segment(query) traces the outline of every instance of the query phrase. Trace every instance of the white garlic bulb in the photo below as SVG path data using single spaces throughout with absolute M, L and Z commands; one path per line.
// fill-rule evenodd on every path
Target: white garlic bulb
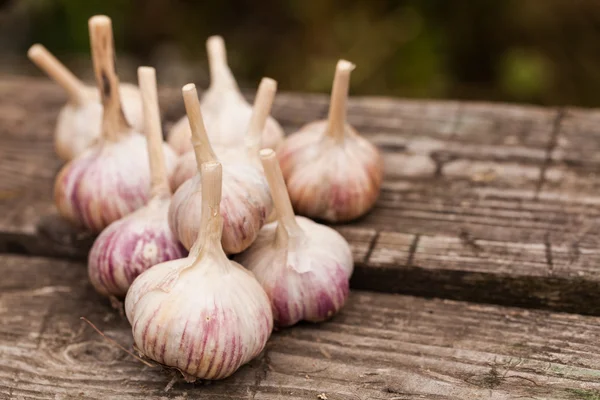
M 177 163 L 176 167 L 172 176 L 170 185 L 171 185 L 172 190 L 176 190 L 184 183 L 188 180 L 192 178 L 197 172 L 197 166 L 195 152 L 193 151 L 188 151 L 179 157 Z
M 209 138 L 213 146 L 235 147 L 242 143 L 245 132 L 251 118 L 252 111 L 250 106 L 243 97 L 227 63 L 227 57 L 223 38 L 219 36 L 212 36 L 207 41 L 207 49 L 211 79 L 211 84 L 202 99 L 201 106 L 205 125 L 209 134 Z M 179 155 L 192 150 L 190 139 L 191 133 L 187 117 L 184 117 L 173 126 L 167 137 L 168 142 Z M 283 131 L 281 126 L 270 116 L 262 132 L 262 147 L 267 147 L 275 149 L 280 145 L 283 139 Z
M 102 115 L 103 115 L 98 88 L 86 86 L 75 76 L 41 44 L 35 44 L 28 50 L 28 57 L 41 69 L 59 84 L 67 92 L 69 99 L 67 103 L 61 110 L 57 119 L 54 138 L 55 151 L 62 160 L 68 161 L 80 154 L 94 143 L 101 135 Z M 138 88 L 131 84 L 121 84 L 119 90 L 125 116 L 134 129 L 141 130 L 143 123 L 141 100 Z
M 211 146 L 217 158 L 223 163 L 238 163 L 247 161 L 256 164 L 258 159 L 258 152 L 262 147 L 262 138 L 259 131 L 264 131 L 263 124 L 268 124 L 268 115 L 272 104 L 273 98 L 261 98 L 261 86 L 263 91 L 262 96 L 268 95 L 264 90 L 270 90 L 266 86 L 272 86 L 273 97 L 276 90 L 276 82 L 269 78 L 265 78 L 261 82 L 255 98 L 255 103 L 252 109 L 253 114 L 248 124 L 255 124 L 260 123 L 261 125 L 254 128 L 255 133 L 246 132 L 245 136 L 241 138 L 235 146 L 224 146 L 217 144 L 216 145 L 211 142 Z M 186 181 L 194 176 L 197 172 L 197 167 L 195 154 L 192 149 L 179 157 L 177 165 L 171 180 L 171 186 L 174 191 Z M 268 101 L 268 104 L 260 104 L 261 100 L 263 102 Z M 255 113 L 257 106 L 260 113 Z
M 383 175 L 383 163 L 377 148 L 357 133 L 346 121 L 346 111 L 350 74 L 354 67 L 352 63 L 341 59 L 337 65 L 328 120 L 310 123 L 288 137 L 278 152 L 278 157 L 294 209 L 299 214 L 332 222 L 348 221 L 359 217 L 371 209 L 378 197 Z
M 99 293 L 107 296 L 124 297 L 134 279 L 142 272 L 159 263 L 184 257 L 186 251 L 172 233 L 168 223 L 168 211 L 171 195 L 164 157 L 162 133 L 159 112 L 155 71 L 152 67 L 140 67 L 138 71 L 139 83 L 142 95 L 147 137 L 147 146 L 151 176 L 151 198 L 148 204 L 123 218 L 112 223 L 96 238 L 88 257 L 88 273 L 92 284 Z
M 253 245 L 245 252 L 237 256 L 235 260 L 253 272 L 267 293 L 271 301 L 276 326 L 283 327 L 292 325 L 302 320 L 314 322 L 324 321 L 339 311 L 347 299 L 349 292 L 349 280 L 353 271 L 353 260 L 351 250 L 345 239 L 333 229 L 305 218 L 295 216 L 275 154 L 271 149 L 262 149 L 261 156 L 276 208 L 278 221 L 265 225 Z
M 202 225 L 197 240 L 188 257 L 156 265 L 140 275 L 132 284 L 125 299 L 126 316 L 131 324 L 135 345 L 142 354 L 162 364 L 178 369 L 189 382 L 197 378 L 213 380 L 227 378 L 241 366 L 257 356 L 265 346 L 273 327 L 272 311 L 266 294 L 252 274 L 236 263 L 228 260 L 220 244 L 223 220 L 219 212 L 221 193 L 221 165 L 217 162 L 202 164 Z
M 272 201 L 267 183 L 263 174 L 258 155 L 260 143 L 260 133 L 265 123 L 276 89 L 276 82 L 271 79 L 264 78 L 259 88 L 255 105 L 255 109 L 246 137 L 247 148 L 245 152 L 238 152 L 237 160 L 229 160 L 223 163 L 223 198 L 220 211 L 224 219 L 222 244 L 226 253 L 235 254 L 245 250 L 255 239 L 272 210 Z M 181 185 L 174 194 L 169 211 L 169 223 L 176 236 L 188 250 L 194 242 L 201 225 L 201 208 L 202 198 L 200 194 L 202 188 L 199 170 L 201 164 L 217 159 L 209 142 L 203 123 L 195 86 L 189 83 L 183 89 L 184 100 L 191 127 L 198 171 L 195 176 Z
M 150 174 L 145 137 L 131 128 L 124 117 L 118 92 L 119 82 L 114 67 L 114 54 L 111 21 L 107 16 L 95 16 L 89 20 L 94 68 L 98 85 L 101 90 L 103 105 L 102 135 L 93 145 L 63 167 L 56 178 L 54 192 L 56 206 L 60 214 L 74 224 L 83 227 L 93 232 L 99 232 L 110 224 L 146 204 L 149 198 Z M 176 155 L 165 143 L 162 148 L 165 154 L 167 173 L 170 177 L 175 166 Z

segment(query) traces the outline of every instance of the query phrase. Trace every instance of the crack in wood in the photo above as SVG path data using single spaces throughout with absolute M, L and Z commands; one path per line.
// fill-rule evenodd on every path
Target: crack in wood
M 433 175 L 434 178 L 441 178 L 443 175 L 443 169 L 446 164 L 459 158 L 453 155 L 451 155 L 441 152 L 435 151 L 429 154 L 430 159 L 435 163 L 435 169 Z M 462 123 L 464 111 L 464 107 L 462 103 L 459 103 L 457 107 L 456 115 L 452 125 L 448 140 L 452 141 L 456 138 L 461 123 Z
M 433 161 L 435 165 L 435 169 L 433 173 L 434 178 L 443 178 L 443 169 L 446 164 L 455 160 L 460 159 L 457 156 L 440 151 L 435 151 L 429 154 L 429 158 Z
M 416 234 L 409 248 L 409 253 L 407 261 L 407 266 L 413 266 L 414 260 L 414 258 L 421 236 L 420 234 Z
M 554 266 L 552 252 L 552 245 L 550 240 L 550 236 L 549 232 L 547 232 L 544 239 L 545 254 L 546 260 L 546 264 L 548 265 L 549 269 L 549 274 L 552 275 Z
M 539 195 L 546 181 L 546 176 L 547 170 L 550 165 L 552 161 L 552 154 L 556 148 L 558 141 L 558 136 L 560 132 L 560 128 L 563 120 L 566 114 L 566 108 L 559 108 L 553 122 L 553 125 L 549 140 L 546 147 L 545 152 L 545 158 L 541 167 L 540 172 L 539 178 L 537 182 L 534 196 L 534 200 L 539 200 Z
M 380 236 L 381 231 L 377 231 L 373 237 L 373 238 L 369 244 L 369 246 L 363 260 L 364 260 L 365 263 L 368 263 L 377 243 Z
M 254 400 L 261 384 L 266 378 L 269 372 L 272 368 L 270 365 L 270 358 L 269 354 L 270 348 L 268 344 L 264 350 L 264 352 L 259 364 L 255 373 L 255 378 L 252 393 L 252 400 Z
M 458 237 L 461 241 L 461 242 L 464 246 L 469 248 L 474 252 L 477 254 L 482 251 L 483 251 L 483 248 L 476 241 L 476 239 L 469 230 L 465 228 L 461 228 Z

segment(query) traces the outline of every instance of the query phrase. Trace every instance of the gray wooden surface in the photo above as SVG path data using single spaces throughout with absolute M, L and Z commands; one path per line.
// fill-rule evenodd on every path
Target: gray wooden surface
M 226 381 L 209 384 L 185 384 L 169 370 L 147 367 L 108 343 L 79 318 L 87 317 L 112 338 L 127 347 L 132 344 L 128 322 L 91 288 L 83 260 L 94 237 L 75 231 L 56 216 L 52 200 L 53 179 L 60 166 L 51 146 L 55 115 L 66 98 L 56 86 L 44 80 L 0 79 L 0 254 L 0 306 L 0 399 L 142 398 L 307 399 L 600 399 L 599 317 L 581 314 L 600 314 L 599 288 L 600 187 L 600 112 L 476 103 L 410 101 L 361 97 L 350 102 L 349 121 L 382 149 L 387 169 L 382 194 L 373 212 L 357 222 L 335 226 L 350 242 L 357 262 L 349 304 L 332 321 L 318 325 L 306 324 L 274 333 L 262 355 Z M 307 121 L 327 115 L 327 97 L 282 93 L 276 98 L 274 114 L 289 133 Z M 184 112 L 178 89 L 160 91 L 167 127 Z
M 317 325 L 305 324 L 274 333 L 261 356 L 226 380 L 205 385 L 189 384 L 177 379 L 171 389 L 165 390 L 174 375 L 171 371 L 147 367 L 108 343 L 79 318 L 85 315 L 111 338 L 128 347 L 132 342 L 129 324 L 88 283 L 85 265 L 81 263 L 26 256 L 0 256 L 3 277 L 0 281 L 0 397 L 13 398 L 60 399 L 64 398 L 137 399 L 147 398 L 192 399 L 315 399 L 322 393 L 332 400 L 343 399 L 594 399 L 600 396 L 600 356 L 597 339 L 600 328 L 600 318 L 449 301 L 355 291 L 343 311 L 329 322 Z
M 378 98 L 356 98 L 349 103 L 349 119 L 362 133 L 380 147 L 384 155 L 386 171 L 382 194 L 374 210 L 359 221 L 335 227 L 351 242 L 357 267 L 352 283 L 354 288 L 560 310 L 600 315 L 600 302 L 595 295 L 600 289 L 598 268 L 600 235 L 600 177 L 600 112 L 497 104 L 412 101 Z M 93 239 L 81 232 L 74 232 L 57 217 L 52 202 L 52 181 L 60 165 L 52 150 L 52 130 L 57 111 L 66 99 L 60 89 L 45 80 L 2 79 L 0 86 L 0 249 L 29 254 L 84 258 Z M 327 115 L 327 96 L 282 93 L 277 96 L 273 112 L 289 133 L 307 121 Z M 179 90 L 171 89 L 160 92 L 167 127 L 184 113 Z

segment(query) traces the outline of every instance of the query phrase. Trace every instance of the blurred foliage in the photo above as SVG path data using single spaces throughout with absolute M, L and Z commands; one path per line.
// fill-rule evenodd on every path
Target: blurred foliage
M 135 64 L 156 65 L 162 83 L 177 85 L 192 80 L 205 84 L 207 79 L 204 41 L 210 35 L 219 33 L 225 37 L 232 69 L 243 86 L 254 87 L 263 74 L 277 79 L 282 90 L 325 92 L 329 90 L 336 60 L 344 57 L 357 64 L 352 83 L 353 94 L 390 95 L 408 97 L 474 99 L 529 102 L 551 105 L 571 104 L 589 106 L 600 106 L 600 2 L 596 0 L 362 0 L 261 0 L 200 1 L 183 0 L 0 0 L 0 57 L 18 66 L 12 70 L 4 65 L 3 72 L 21 72 L 26 50 L 32 42 L 41 42 L 78 72 L 89 67 L 87 21 L 92 14 L 103 13 L 112 16 L 119 55 L 119 72 L 132 79 Z

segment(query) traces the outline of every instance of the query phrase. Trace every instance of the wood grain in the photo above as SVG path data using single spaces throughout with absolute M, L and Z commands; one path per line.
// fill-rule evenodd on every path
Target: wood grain
M 165 390 L 174 375 L 171 371 L 146 367 L 108 343 L 79 318 L 85 315 L 107 335 L 128 347 L 133 343 L 127 320 L 91 289 L 84 264 L 43 258 L 0 255 L 3 278 L 0 282 L 0 397 L 13 399 L 104 398 L 137 399 L 141 398 L 316 399 L 320 393 L 330 399 L 518 399 L 591 399 L 600 394 L 600 355 L 596 341 L 600 328 L 600 318 L 475 304 L 355 291 L 340 314 L 325 324 L 303 324 L 273 334 L 264 353 L 224 382 L 187 384 L 177 378 L 170 390 Z
M 355 288 L 522 306 L 529 306 L 600 315 L 600 301 L 594 294 L 600 290 L 600 282 L 596 269 L 600 239 L 600 204 L 597 150 L 600 146 L 600 113 L 581 109 L 548 109 L 539 107 L 498 104 L 408 100 L 369 97 L 350 99 L 348 120 L 381 149 L 385 161 L 386 173 L 381 196 L 372 212 L 354 223 L 335 226 L 351 243 L 357 265 L 352 284 Z M 66 98 L 56 85 L 42 80 L 4 79 L 0 81 L 0 212 L 0 250 L 41 255 L 84 258 L 93 238 L 82 232 L 74 232 L 52 213 L 52 179 L 61 165 L 52 152 L 51 138 L 55 114 Z M 289 134 L 309 120 L 327 117 L 328 96 L 281 93 L 276 98 L 272 112 Z M 180 90 L 173 88 L 159 91 L 166 129 L 185 112 Z

